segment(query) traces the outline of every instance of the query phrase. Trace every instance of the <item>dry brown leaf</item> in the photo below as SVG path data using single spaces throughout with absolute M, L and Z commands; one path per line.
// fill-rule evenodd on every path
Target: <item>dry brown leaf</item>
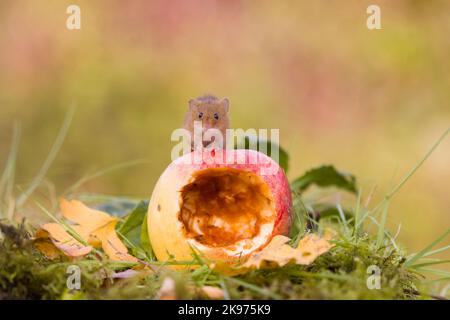
M 241 266 L 245 269 L 258 269 L 273 266 L 283 266 L 291 262 L 302 265 L 309 265 L 319 256 L 329 250 L 332 246 L 326 238 L 322 238 L 315 234 L 309 234 L 299 241 L 297 248 L 292 248 L 288 243 L 290 238 L 280 235 L 275 236 L 265 248 L 260 251 L 252 253 L 246 262 Z

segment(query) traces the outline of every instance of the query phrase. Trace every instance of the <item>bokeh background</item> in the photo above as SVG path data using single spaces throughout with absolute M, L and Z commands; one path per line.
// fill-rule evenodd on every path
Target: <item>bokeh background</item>
M 26 185 L 36 173 L 47 155 L 69 107 L 75 104 L 76 110 L 66 141 L 46 177 L 55 185 L 56 192 L 63 190 L 85 175 L 115 164 L 143 158 L 146 163 L 119 170 L 89 182 L 82 189 L 88 192 L 149 198 L 155 182 L 170 161 L 171 131 L 181 126 L 189 99 L 207 92 L 230 98 L 232 126 L 244 128 L 280 128 L 281 143 L 291 156 L 289 178 L 294 178 L 309 168 L 323 164 L 332 164 L 357 176 L 365 196 L 377 185 L 374 203 L 384 195 L 425 153 L 450 124 L 450 1 L 191 1 L 137 0 L 123 1 L 47 0 L 43 1 L 1 0 L 0 5 L 0 169 L 5 163 L 15 122 L 20 122 L 22 131 L 16 178 L 19 184 Z M 400 241 L 411 251 L 417 251 L 450 226 L 450 139 L 447 139 L 396 197 L 390 207 L 389 226 L 394 229 L 401 223 Z M 368 30 L 366 9 L 371 3 L 381 6 L 382 30 Z M 81 7 L 81 30 L 68 30 L 66 9 L 72 3 Z

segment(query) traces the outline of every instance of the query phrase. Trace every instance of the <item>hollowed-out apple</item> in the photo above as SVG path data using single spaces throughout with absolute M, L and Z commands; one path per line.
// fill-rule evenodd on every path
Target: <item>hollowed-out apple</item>
M 177 260 L 192 260 L 192 249 L 196 247 L 207 259 L 231 262 L 265 246 L 276 234 L 287 234 L 291 224 L 291 194 L 286 176 L 277 163 L 262 153 L 251 150 L 222 150 L 218 151 L 195 152 L 182 156 L 171 163 L 158 180 L 152 195 L 148 211 L 148 230 L 151 243 L 158 260 L 167 260 L 171 255 Z

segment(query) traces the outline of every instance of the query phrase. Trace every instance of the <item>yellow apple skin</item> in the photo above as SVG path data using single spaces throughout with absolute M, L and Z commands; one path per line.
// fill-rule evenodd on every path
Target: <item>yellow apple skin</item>
M 154 188 L 150 201 L 147 218 L 149 238 L 156 257 L 160 261 L 166 261 L 172 257 L 179 261 L 192 261 L 192 246 L 196 247 L 207 259 L 228 262 L 236 261 L 238 257 L 242 257 L 242 252 L 233 254 L 223 248 L 205 246 L 197 243 L 192 239 L 188 239 L 183 229 L 183 224 L 179 218 L 181 202 L 180 190 L 192 181 L 196 173 L 202 170 L 212 168 L 231 168 L 253 173 L 259 176 L 267 186 L 271 197 L 275 214 L 269 234 L 259 246 L 251 249 L 252 251 L 263 248 L 275 235 L 280 234 L 286 235 L 289 231 L 292 219 L 291 215 L 292 207 L 291 193 L 288 182 L 284 172 L 275 161 L 260 152 L 249 150 L 221 150 L 217 151 L 210 151 L 201 153 L 197 151 L 187 154 L 177 159 L 170 164 L 160 177 Z M 225 159 L 226 155 L 245 158 L 245 163 L 215 163 L 214 159 L 221 156 Z M 261 167 L 269 167 L 277 169 L 275 174 L 261 175 Z M 192 161 L 195 157 L 200 157 L 201 161 Z

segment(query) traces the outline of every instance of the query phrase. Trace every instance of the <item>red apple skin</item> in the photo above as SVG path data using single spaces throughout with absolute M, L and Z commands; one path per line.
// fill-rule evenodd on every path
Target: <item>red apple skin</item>
M 200 152 L 196 151 L 185 155 L 177 159 L 170 164 L 161 176 L 156 185 L 151 198 L 147 217 L 150 240 L 158 260 L 163 261 L 168 259 L 172 255 L 177 260 L 190 260 L 192 250 L 179 225 L 178 214 L 180 210 L 180 191 L 183 186 L 191 182 L 194 174 L 200 170 L 212 168 L 231 168 L 251 172 L 259 176 L 266 184 L 270 191 L 276 214 L 272 235 L 267 239 L 266 244 L 276 235 L 288 235 L 292 220 L 292 205 L 291 192 L 286 175 L 276 162 L 264 154 L 253 150 L 237 149 L 239 150 L 217 150 Z M 218 248 L 209 251 L 206 255 L 211 259 L 226 260 L 234 260 Z M 213 162 L 218 159 L 225 159 L 225 156 L 242 157 L 240 163 L 223 161 L 219 163 Z M 261 174 L 264 168 L 274 168 L 273 174 Z M 256 249 L 262 249 L 264 245 Z

